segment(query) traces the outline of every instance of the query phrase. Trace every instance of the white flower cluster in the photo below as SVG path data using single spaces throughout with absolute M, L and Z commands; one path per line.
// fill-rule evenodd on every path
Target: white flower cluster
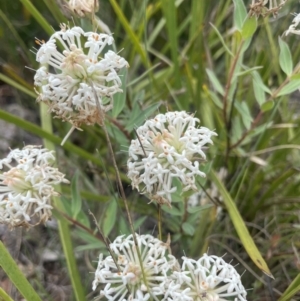
M 204 127 L 195 127 L 199 120 L 183 111 L 181 112 L 168 112 L 165 114 L 159 114 L 153 119 L 148 120 L 145 124 L 137 129 L 138 139 L 132 140 L 129 149 L 129 158 L 127 163 L 128 171 L 128 176 L 132 182 L 132 186 L 143 193 L 147 193 L 150 197 L 150 199 L 162 204 L 171 204 L 171 194 L 176 191 L 176 187 L 172 180 L 177 177 L 181 182 L 183 187 L 183 191 L 191 190 L 197 190 L 195 183 L 195 176 L 205 177 L 205 173 L 199 170 L 200 163 L 207 158 L 202 148 L 207 144 L 212 144 L 211 136 L 217 135 L 216 133 Z
M 5 159 L 0 160 L 0 170 L 8 170 L 0 174 L 0 223 L 7 224 L 10 228 L 21 226 L 27 227 L 47 221 L 51 216 L 51 197 L 59 194 L 54 190 L 53 185 L 64 183 L 70 183 L 58 169 L 51 166 L 55 159 L 52 152 L 36 146 L 28 145 L 21 150 L 17 149 L 12 150 Z
M 43 65 L 48 65 L 54 68 L 53 72 L 48 71 L 46 66 L 43 66 L 37 70 L 34 79 L 34 84 L 42 89 L 37 100 L 44 102 L 49 106 L 50 110 L 56 114 L 58 118 L 69 122 L 73 125 L 73 129 L 81 126 L 82 124 L 91 125 L 102 122 L 100 108 L 104 111 L 109 111 L 112 107 L 112 95 L 118 92 L 122 92 L 121 88 L 121 81 L 118 75 L 118 71 L 124 67 L 128 67 L 128 62 L 113 51 L 109 50 L 101 55 L 107 45 L 112 45 L 114 40 L 111 35 L 103 34 L 98 34 L 94 32 L 85 32 L 79 27 L 68 28 L 64 23 L 59 31 L 54 33 L 50 38 L 48 42 L 38 42 L 41 46 L 36 55 L 36 60 Z M 64 49 L 62 52 L 59 51 L 60 47 Z
M 222 258 L 205 254 L 198 261 L 182 256 L 183 262 L 181 270 L 175 257 L 167 253 L 168 245 L 150 235 L 136 235 L 142 259 L 144 272 L 143 276 L 132 234 L 126 238 L 124 235 L 117 238 L 110 246 L 116 257 L 118 268 L 110 255 L 104 259 L 101 253 L 93 284 L 93 290 L 95 290 L 98 284 L 105 284 L 104 289 L 100 291 L 100 297 L 105 297 L 107 300 L 114 301 L 120 300 L 125 301 L 142 301 L 153 300 L 158 301 L 162 300 L 175 301 L 224 301 L 228 300 L 237 301 L 246 301 L 246 292 L 241 282 L 240 276 L 232 265 L 225 262 Z
M 175 257 L 169 254 L 166 244 L 150 235 L 136 235 L 139 250 L 140 250 L 144 273 L 143 276 L 132 234 L 127 237 L 123 235 L 116 238 L 114 242 L 109 245 L 116 257 L 118 268 L 110 255 L 104 259 L 102 254 L 100 254 L 98 265 L 95 275 L 95 279 L 93 283 L 93 289 L 94 291 L 99 283 L 106 284 L 103 290 L 102 289 L 99 295 L 113 301 L 117 300 L 128 301 L 140 301 L 147 300 L 151 297 L 156 301 L 161 300 L 165 293 L 164 281 L 170 273 L 177 263 Z
M 168 298 L 167 301 L 191 301 L 195 300 L 200 301 L 204 300 L 211 301 L 224 301 L 228 300 L 241 301 L 246 301 L 246 291 L 241 282 L 240 276 L 232 265 L 228 264 L 221 258 L 217 256 L 204 254 L 198 261 L 186 257 L 182 257 L 183 261 L 181 271 L 174 271 L 171 277 L 173 282 L 169 283 L 167 294 Z
M 293 20 L 291 25 L 290 25 L 288 30 L 285 33 L 286 37 L 287 35 L 292 33 L 293 34 L 300 35 L 300 29 L 296 29 L 297 25 L 298 26 L 300 22 L 300 14 L 294 13 L 293 15 L 295 16 Z

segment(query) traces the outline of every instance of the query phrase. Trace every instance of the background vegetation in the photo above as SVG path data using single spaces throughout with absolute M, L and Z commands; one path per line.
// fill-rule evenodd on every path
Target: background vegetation
M 293 18 L 290 12 L 300 12 L 299 2 L 290 0 L 279 12 L 277 19 L 273 16 L 245 19 L 251 1 L 147 0 L 101 0 L 97 16 L 108 26 L 114 37 L 116 48 L 122 50 L 121 54 L 131 66 L 123 75 L 125 93 L 116 96 L 114 109 L 109 115 L 106 122 L 116 155 L 136 231 L 140 233 L 157 233 L 157 212 L 154 204 L 149 205 L 147 199 L 131 189 L 126 173 L 127 150 L 131 139 L 135 138 L 134 128 L 159 112 L 182 110 L 195 113 L 203 126 L 214 129 L 218 135 L 208 153 L 208 159 L 204 167 L 207 173 L 207 180 L 201 180 L 196 207 L 188 207 L 188 196 L 175 196 L 172 210 L 164 208 L 162 220 L 164 240 L 171 233 L 173 253 L 179 257 L 184 254 L 197 258 L 205 252 L 221 256 L 226 253 L 226 259 L 238 263 L 237 270 L 242 274 L 243 285 L 248 289 L 248 300 L 278 300 L 291 283 L 286 300 L 299 300 L 300 274 L 300 174 L 300 150 L 299 62 L 300 52 L 298 36 L 283 36 Z M 62 148 L 59 143 L 71 126 L 58 120 L 51 120 L 43 107 L 39 109 L 33 87 L 34 69 L 39 68 L 31 49 L 39 47 L 34 43 L 35 37 L 46 41 L 62 22 L 81 26 L 87 31 L 94 27 L 88 18 L 80 19 L 67 10 L 63 2 L 52 0 L 26 0 L 14 1 L 2 0 L 0 6 L 0 81 L 0 117 L 1 153 L 5 156 L 9 147 L 14 148 L 29 144 L 55 144 L 60 169 L 73 181 L 70 187 L 64 186 L 61 199 L 56 201 L 55 215 L 59 222 L 59 226 L 54 222 L 23 232 L 19 230 L 9 233 L 5 227 L 1 228 L 0 236 L 15 260 L 42 300 L 92 300 L 99 292 L 91 293 L 91 285 L 98 255 L 107 251 L 87 210 L 92 211 L 105 234 L 112 240 L 121 233 L 130 233 L 123 203 L 118 194 L 115 173 L 101 126 L 83 127 L 84 132 L 76 131 Z M 5 272 L 1 274 L 1 287 L 16 300 L 22 300 L 17 290 L 11 286 Z M 5 292 L 0 289 L 0 299 L 9 300 Z M 266 262 L 257 263 L 259 253 Z M 251 249 L 252 239 L 259 251 Z M 274 275 L 274 281 L 262 271 Z

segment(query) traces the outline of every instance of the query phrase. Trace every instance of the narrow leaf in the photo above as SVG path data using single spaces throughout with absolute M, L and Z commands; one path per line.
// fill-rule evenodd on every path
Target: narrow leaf
M 300 79 L 296 79 L 298 80 L 293 80 L 288 83 L 288 84 L 284 86 L 276 96 L 277 97 L 290 94 L 291 93 L 295 91 L 300 88 Z
M 20 0 L 24 6 L 36 20 L 41 26 L 48 34 L 48 35 L 52 35 L 54 32 L 53 28 L 51 27 L 47 21 L 42 15 L 31 2 L 32 1 L 26 0 Z
M 76 219 L 77 216 L 81 210 L 82 204 L 81 196 L 80 195 L 78 185 L 78 179 L 79 175 L 78 172 L 76 172 L 71 182 L 72 199 L 71 206 L 72 215 L 71 215 L 73 219 Z
M 190 236 L 194 235 L 195 231 L 194 225 L 193 227 L 190 223 L 188 223 L 186 222 L 182 224 L 182 229 L 184 233 Z
M 103 230 L 105 236 L 108 236 L 113 228 L 115 224 L 116 220 L 117 212 L 117 203 L 115 200 L 111 200 L 105 212 L 105 216 L 104 217 L 102 226 Z
M 120 71 L 120 77 L 122 84 L 121 88 L 123 92 L 121 92 L 114 94 L 113 99 L 113 106 L 112 115 L 115 119 L 118 116 L 123 109 L 125 105 L 126 97 L 126 88 L 127 74 L 127 70 L 128 69 L 124 68 Z
M 206 71 L 211 82 L 216 91 L 218 91 L 223 97 L 224 93 L 224 90 L 221 84 L 218 79 L 214 73 L 214 72 L 209 69 L 206 69 Z
M 5 75 L 0 73 L 0 80 L 4 81 L 4 82 L 13 87 L 30 96 L 31 97 L 36 98 L 37 96 L 35 92 L 31 90 L 30 90 L 24 86 L 20 84 L 14 80 L 10 78 Z
M 242 29 L 242 35 L 243 39 L 247 39 L 251 37 L 252 37 L 256 30 L 257 26 L 257 19 L 255 18 L 248 18 L 244 23 Z
M 188 212 L 192 214 L 195 213 L 202 212 L 200 211 L 206 210 L 214 206 L 213 204 L 208 204 L 201 206 L 197 206 L 189 207 L 187 210 Z
M 272 278 L 273 277 L 266 263 L 262 257 L 253 240 L 235 204 L 227 190 L 216 174 L 212 169 L 209 174 L 212 180 L 217 187 L 224 200 L 224 202 L 230 216 L 235 228 L 242 243 L 248 254 L 256 266 L 261 270 L 268 276 Z
M 234 55 L 228 47 L 225 42 L 222 35 L 216 27 L 211 23 L 209 24 L 212 26 L 216 33 L 219 38 L 219 39 L 222 44 L 224 48 L 230 56 L 234 57 Z
M 262 86 L 253 78 L 252 79 L 253 87 L 255 98 L 259 105 L 260 105 L 264 104 L 266 100 L 265 93 L 265 92 Z
M 0 119 L 4 120 L 9 123 L 14 124 L 26 131 L 52 142 L 53 143 L 59 145 L 63 139 L 59 137 L 42 129 L 38 126 L 26 120 L 24 120 L 5 111 L 0 109 Z M 87 160 L 89 160 L 98 166 L 102 168 L 102 161 L 97 158 L 88 152 L 74 145 L 67 141 L 63 146 L 64 149 L 69 151 Z
M 292 74 L 293 70 L 293 63 L 291 53 L 288 44 L 279 37 L 279 39 L 278 37 L 280 49 L 279 60 L 280 66 L 283 72 L 289 76 Z
M 4 245 L 0 239 L 0 265 L 9 278 L 19 291 L 26 300 L 35 301 L 41 301 L 41 300 L 24 275 L 20 270 L 18 266 L 9 253 L 6 249 Z
M 261 109 L 263 113 L 264 112 L 271 110 L 274 106 L 274 102 L 275 101 L 272 100 L 268 101 L 261 105 Z
M 234 4 L 234 24 L 237 29 L 241 32 L 242 30 L 243 24 L 247 16 L 247 11 L 245 6 L 243 0 L 233 0 Z
M 182 212 L 175 207 L 173 205 L 171 208 L 165 205 L 163 207 L 162 205 L 162 210 L 174 216 L 181 216 L 182 214 Z
M 246 102 L 244 101 L 240 102 L 242 103 L 236 102 L 235 101 L 235 106 L 236 108 L 239 112 L 242 118 L 242 121 L 244 125 L 247 129 L 250 129 L 253 119 L 251 115 L 250 111 Z
M 295 279 L 294 279 L 290 285 L 283 294 L 278 300 L 279 301 L 286 301 L 291 300 L 291 299 L 294 295 L 300 291 L 300 274 L 298 274 Z
M 256 71 L 252 72 L 252 74 L 253 78 L 257 85 L 259 85 L 266 93 L 271 94 L 271 90 L 264 84 L 262 79 L 260 75 L 257 71 Z
M 118 20 L 122 25 L 124 29 L 132 43 L 134 48 L 139 54 L 143 63 L 147 68 L 150 67 L 149 64 L 145 50 L 143 49 L 137 36 L 134 32 L 123 12 L 121 8 L 116 0 L 109 0 L 117 16 Z

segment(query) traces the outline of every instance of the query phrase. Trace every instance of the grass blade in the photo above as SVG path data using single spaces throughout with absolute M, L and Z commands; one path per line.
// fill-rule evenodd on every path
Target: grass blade
M 42 129 L 38 126 L 32 123 L 22 119 L 7 112 L 0 109 L 0 119 L 16 125 L 24 130 L 34 134 L 56 145 L 60 145 L 62 138 L 59 137 Z M 64 149 L 70 151 L 87 160 L 89 160 L 99 167 L 102 167 L 102 164 L 100 160 L 92 155 L 86 151 L 76 146 L 69 142 L 66 142 L 63 146 Z M 50 116 L 48 112 L 46 113 Z
M 25 276 L 20 270 L 16 263 L 6 249 L 4 245 L 0 239 L 0 265 L 3 269 L 9 278 L 13 283 L 22 295 L 26 300 L 35 301 L 41 301 L 40 297 L 37 294 L 28 281 Z M 7 298 L 3 300 L 12 300 Z M 2 294 L 0 291 L 0 295 L 2 298 Z
M 82 301 L 86 300 L 85 295 L 83 288 L 82 282 L 79 275 L 78 265 L 77 265 L 74 254 L 74 248 L 72 244 L 70 228 L 67 220 L 62 217 L 58 217 L 58 225 L 60 240 L 62 245 L 68 268 L 69 274 L 71 281 L 75 297 L 77 301 Z M 47 113 L 48 108 L 46 104 L 40 103 L 40 111 L 42 127 L 46 132 L 52 133 L 52 120 L 50 114 Z M 55 208 L 60 211 L 64 212 L 64 207 L 59 197 L 54 197 L 53 201 Z M 55 151 L 55 144 L 48 140 L 44 139 L 44 144 L 47 149 Z M 58 185 L 56 190 L 61 193 L 61 189 Z
M 291 299 L 294 295 L 300 291 L 300 274 L 298 274 L 295 279 L 294 279 L 290 285 L 286 290 L 283 295 L 282 295 L 278 301 L 286 301 L 291 300 Z
M 34 6 L 29 0 L 20 0 L 20 1 L 24 6 L 36 20 L 41 26 L 48 34 L 49 36 L 53 34 L 54 32 L 53 28 L 51 27 L 47 21 Z
M 234 202 L 231 198 L 229 193 L 214 171 L 211 171 L 209 175 L 211 179 L 217 187 L 224 200 L 225 205 L 236 230 L 241 241 L 248 254 L 257 267 L 261 270 L 268 276 L 272 278 L 273 277 L 266 263 L 262 257 L 253 240 Z

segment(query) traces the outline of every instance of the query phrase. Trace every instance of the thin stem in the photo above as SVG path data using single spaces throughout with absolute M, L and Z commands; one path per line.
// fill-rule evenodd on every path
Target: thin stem
M 121 195 L 121 197 L 124 203 L 126 212 L 127 214 L 130 227 L 133 237 L 140 265 L 140 266 L 142 273 L 144 282 L 147 288 L 148 288 L 148 284 L 143 264 L 140 251 L 137 240 L 135 231 L 134 230 L 133 224 L 129 209 L 128 204 L 123 186 L 121 179 L 114 152 L 112 146 L 110 138 L 105 123 L 105 114 L 102 109 L 100 105 L 100 102 L 96 91 L 94 87 L 92 82 L 90 82 L 91 87 L 92 86 L 97 106 L 99 113 L 99 124 L 102 128 L 104 131 L 106 139 L 108 146 L 109 152 L 111 156 L 116 174 L 118 187 Z
M 105 243 L 106 247 L 110 254 L 118 270 L 118 272 L 121 272 L 120 266 L 118 264 L 116 258 L 115 260 L 115 255 L 113 251 L 112 251 L 108 242 L 107 239 L 99 226 L 97 221 L 93 213 L 89 210 L 89 213 L 92 217 L 95 225 L 98 231 L 101 236 L 104 243 Z M 127 289 L 129 290 L 128 287 Z
M 158 204 L 158 209 L 157 207 L 158 215 L 158 228 L 159 240 L 163 241 L 162 240 L 162 211 L 161 206 L 162 205 Z

